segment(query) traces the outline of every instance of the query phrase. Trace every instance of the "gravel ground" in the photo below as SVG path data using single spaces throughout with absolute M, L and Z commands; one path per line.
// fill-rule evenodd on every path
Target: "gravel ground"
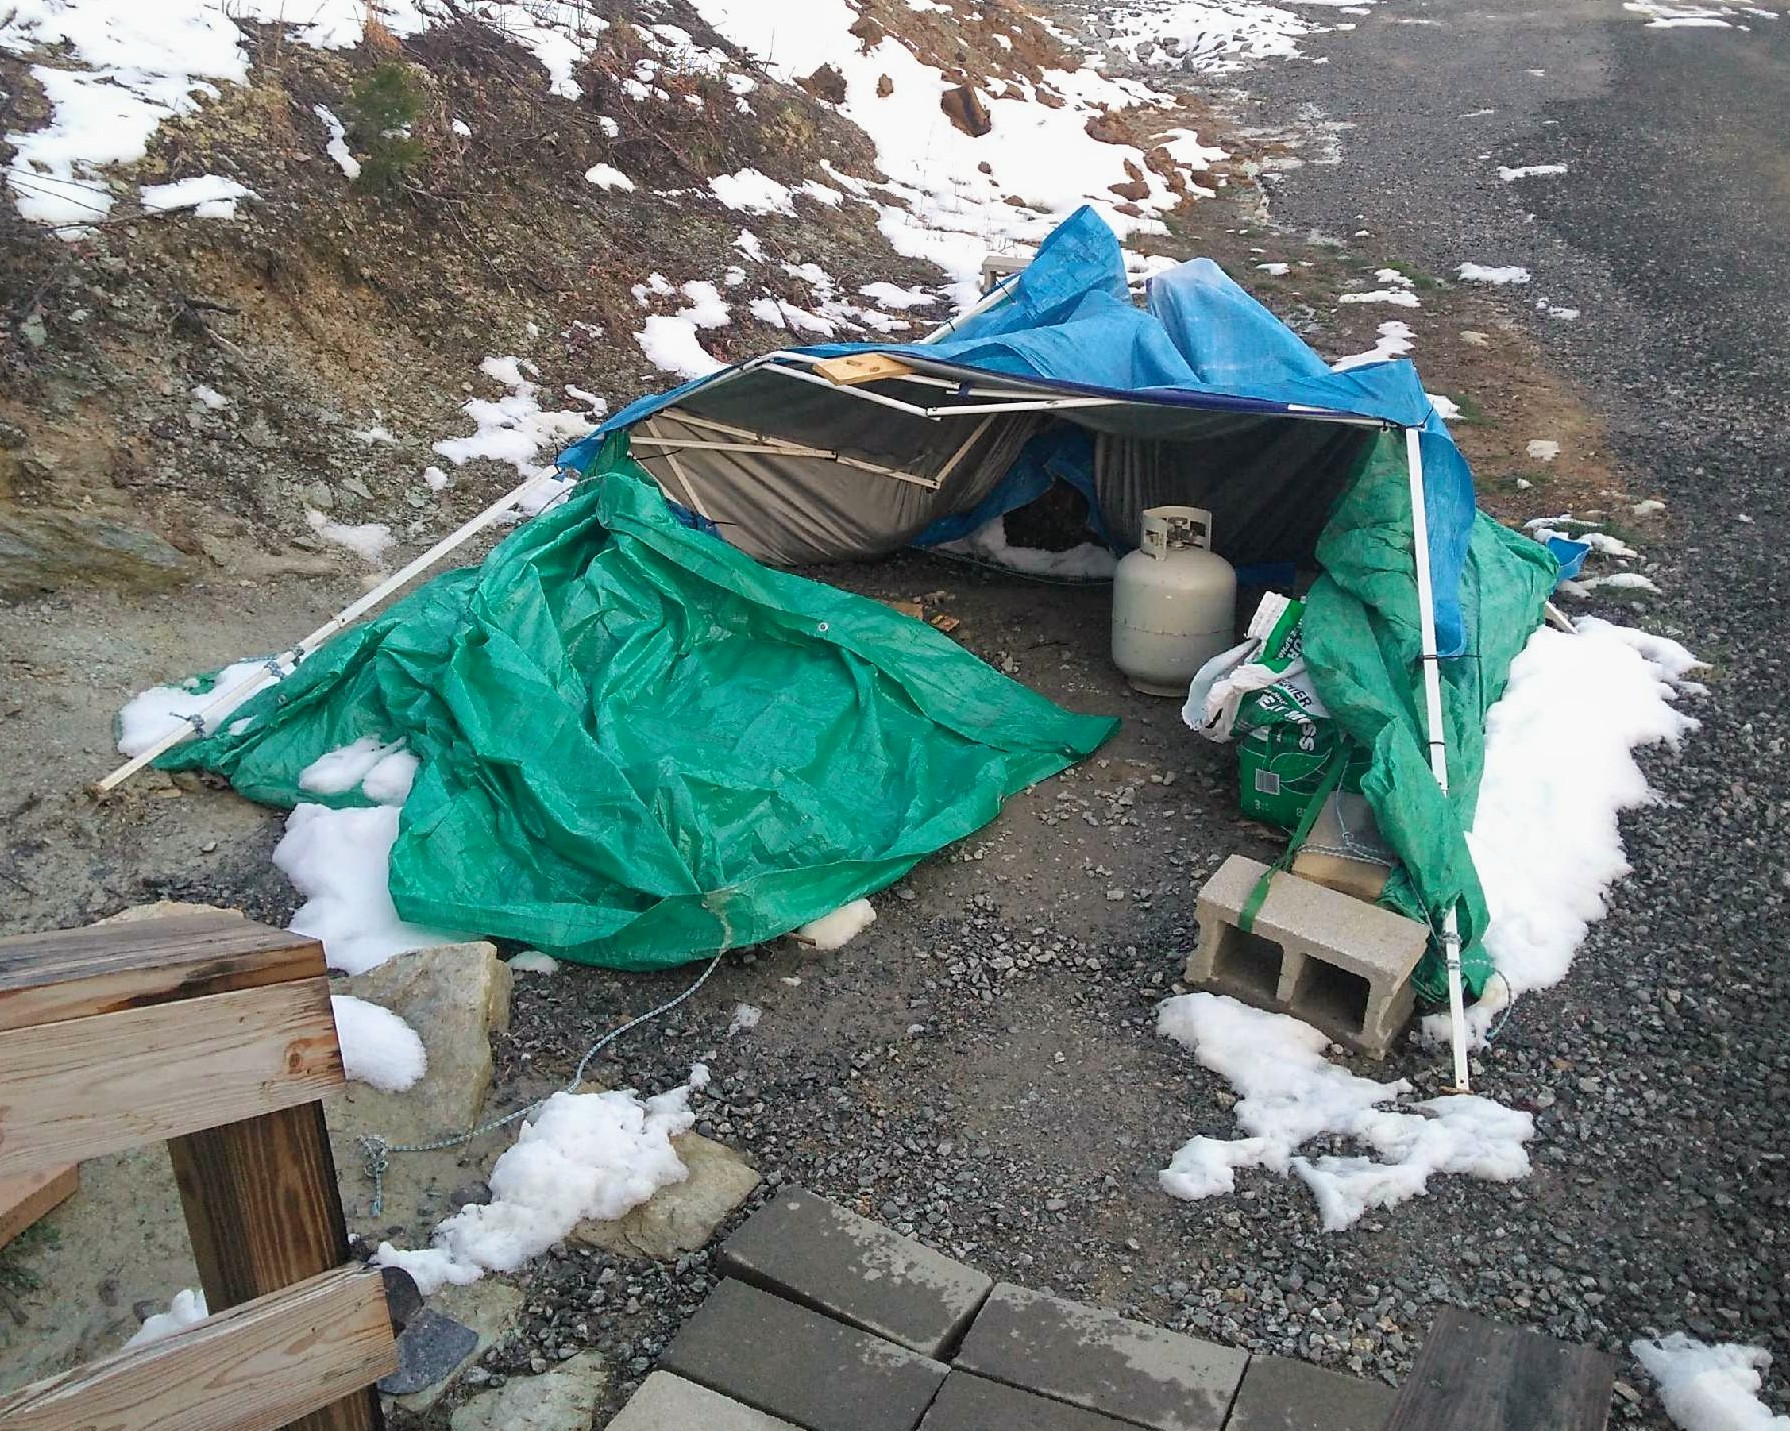
M 687 1009 L 615 1052 L 610 1077 L 656 1089 L 711 1052 L 717 1076 L 703 1126 L 746 1151 L 773 1179 L 798 1181 L 1001 1275 L 1223 1340 L 1397 1381 L 1442 1302 L 1616 1351 L 1619 1424 L 1668 1426 L 1625 1344 L 1655 1329 L 1768 1346 L 1785 1365 L 1790 1179 L 1782 1109 L 1790 1087 L 1790 982 L 1777 929 L 1785 904 L 1783 741 L 1772 712 L 1784 687 L 1785 353 L 1787 273 L 1781 112 L 1790 29 L 1654 31 L 1607 3 L 1520 9 L 1392 0 L 1349 31 L 1306 41 L 1328 64 L 1274 63 L 1250 71 L 1233 103 L 1259 122 L 1341 139 L 1341 163 L 1308 165 L 1274 180 L 1273 214 L 1291 229 L 1372 236 L 1441 274 L 1466 261 L 1527 264 L 1537 277 L 1508 307 L 1579 381 L 1610 428 L 1626 485 L 1669 503 L 1659 599 L 1604 613 L 1679 635 L 1714 663 L 1701 731 L 1680 754 L 1646 759 L 1661 804 L 1623 822 L 1634 868 L 1565 984 L 1523 1002 L 1477 1070 L 1483 1091 L 1537 1113 L 1533 1176 L 1510 1186 L 1441 1179 L 1426 1198 L 1325 1235 L 1303 1186 L 1259 1172 L 1241 1175 L 1236 1197 L 1178 1204 L 1157 1190 L 1154 1172 L 1190 1133 L 1232 1134 L 1228 1088 L 1150 1026 L 1193 938 L 1189 887 L 1225 852 L 1266 848 L 1231 812 L 1228 769 L 1177 734 L 1172 710 L 1122 692 L 1101 655 L 1104 596 L 1040 589 L 910 558 L 848 575 L 843 584 L 887 597 L 953 588 L 966 642 L 1064 703 L 1128 717 L 1104 757 L 1017 800 L 984 836 L 929 863 L 878 901 L 880 921 L 849 949 L 818 959 L 781 946 L 732 958 Z M 594 1341 L 617 1358 L 616 1402 L 709 1283 L 700 1255 L 666 1271 L 608 1268 L 593 1293 L 590 1258 L 545 1264 L 532 1283 L 542 1352 L 519 1342 L 504 1365 Z M 579 974 L 523 992 L 517 1038 L 544 1069 L 576 1038 L 684 980 Z M 1569 175 L 1506 186 L 1495 166 L 1565 161 Z M 1435 1088 L 1435 1060 L 1407 1048 L 1384 1071 Z M 1577 323 L 1536 317 L 1528 306 L 1539 296 L 1583 311 Z M 737 1000 L 765 1008 L 753 1032 L 725 1033 Z

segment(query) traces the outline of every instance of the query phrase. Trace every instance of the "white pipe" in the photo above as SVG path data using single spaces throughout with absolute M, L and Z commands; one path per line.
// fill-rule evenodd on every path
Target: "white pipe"
M 1013 285 L 1020 274 L 1011 274 L 970 308 L 952 318 L 919 341 L 923 344 L 931 344 L 942 340 L 971 318 L 991 309 L 1011 296 Z
M 295 645 L 269 661 L 262 670 L 218 694 L 193 716 L 96 784 L 97 793 L 107 793 L 174 746 L 201 732 L 205 718 L 214 712 L 231 710 L 267 685 L 284 678 L 325 641 L 369 610 L 535 492 L 558 480 L 556 472 L 548 472 L 529 479 L 416 558 Z
M 1426 736 L 1432 772 L 1445 798 L 1449 788 L 1447 753 L 1434 615 L 1434 597 L 1419 428 L 1406 428 L 1405 433 L 1420 630 L 1426 714 Z M 1455 1090 L 1464 1093 L 1469 1090 L 1461 949 L 1456 905 L 1451 904 L 1444 916 L 1443 941 L 1446 964 Z

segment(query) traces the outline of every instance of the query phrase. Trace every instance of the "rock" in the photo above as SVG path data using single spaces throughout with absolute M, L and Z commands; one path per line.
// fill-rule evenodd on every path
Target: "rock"
M 438 1134 L 468 1128 L 479 1118 L 492 1078 L 490 1035 L 508 1028 L 511 976 L 490 943 L 478 942 L 437 946 L 400 955 L 360 975 L 332 982 L 332 992 L 353 996 L 388 1009 L 402 1017 L 422 1038 L 428 1057 L 427 1073 L 412 1088 L 400 1094 L 387 1094 L 354 1083 L 330 1105 L 341 1104 L 372 1125 L 407 1123 Z
M 940 98 L 940 108 L 957 128 L 972 137 L 982 137 L 992 130 L 992 120 L 979 95 L 968 85 L 959 85 L 943 93 Z
M 729 1147 L 697 1134 L 685 1133 L 672 1141 L 689 1172 L 688 1179 L 659 1189 L 650 1199 L 617 1220 L 586 1220 L 573 1229 L 571 1238 L 622 1255 L 667 1260 L 702 1247 L 713 1235 L 716 1227 L 750 1195 L 760 1182 L 760 1175 Z
M 851 26 L 848 33 L 859 40 L 865 52 L 875 48 L 885 37 L 886 32 L 881 24 L 871 16 L 867 14 L 860 16 Z
M 4 481 L 0 479 L 0 593 L 19 593 L 41 589 L 59 589 L 72 585 L 108 585 L 140 589 L 161 589 L 181 584 L 192 572 L 186 557 L 159 535 L 132 522 L 124 511 L 76 511 L 14 505 L 6 498 Z
M 843 74 L 835 65 L 824 64 L 809 75 L 796 81 L 799 87 L 814 97 L 833 104 L 843 104 L 847 97 L 847 83 Z
M 432 1308 L 470 1328 L 478 1334 L 478 1341 L 471 1354 L 445 1379 L 411 1394 L 394 1398 L 398 1407 L 419 1414 L 428 1410 L 450 1389 L 462 1381 L 473 1381 L 466 1374 L 489 1349 L 504 1338 L 516 1323 L 524 1300 L 521 1292 L 512 1286 L 488 1276 L 468 1285 L 446 1287 L 429 1301 Z
M 894 93 L 894 86 L 892 78 L 886 74 L 879 76 L 876 86 L 876 93 L 879 98 L 888 98 Z
M 595 1353 L 583 1353 L 542 1374 L 512 1379 L 499 1389 L 478 1394 L 453 1413 L 450 1422 L 451 1431 L 588 1431 L 608 1381 L 607 1369 Z

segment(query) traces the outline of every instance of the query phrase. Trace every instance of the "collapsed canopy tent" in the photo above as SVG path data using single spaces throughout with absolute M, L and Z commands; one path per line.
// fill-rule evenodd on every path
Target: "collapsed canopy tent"
M 1539 622 L 1559 568 L 1548 551 L 1477 513 L 1470 471 L 1408 361 L 1372 362 L 1333 372 L 1303 341 L 1205 259 L 1181 265 L 1151 279 L 1144 309 L 1130 301 L 1119 243 L 1091 209 L 1065 220 L 1000 295 L 924 344 L 825 345 L 773 352 L 630 405 L 561 456 L 562 465 L 592 475 L 614 466 L 621 438 L 693 524 L 766 561 L 785 564 L 868 557 L 957 533 L 1030 500 L 1053 463 L 1089 495 L 1093 527 L 1123 545 L 1146 507 L 1192 503 L 1214 512 L 1215 549 L 1236 563 L 1315 560 L 1323 573 L 1307 597 L 1304 648 L 1319 695 L 1368 762 L 1361 786 L 1402 866 L 1382 900 L 1429 923 L 1443 945 L 1465 942 L 1465 983 L 1476 994 L 1491 970 L 1477 944 L 1488 915 L 1464 837 L 1476 800 L 1486 712 L 1502 691 L 1510 662 Z M 1432 957 L 1419 972 L 1420 994 L 1438 1000 L 1445 991 L 1442 960 Z

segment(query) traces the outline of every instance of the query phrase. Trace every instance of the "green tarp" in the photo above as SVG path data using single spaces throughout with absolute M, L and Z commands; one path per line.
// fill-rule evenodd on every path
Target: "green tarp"
M 1337 723 L 1371 758 L 1361 784 L 1384 836 L 1402 860 L 1381 902 L 1439 929 L 1446 909 L 1457 900 L 1466 991 L 1477 998 L 1492 967 L 1479 941 L 1488 923 L 1485 901 L 1462 831 L 1471 827 L 1483 765 L 1485 716 L 1506 685 L 1509 666 L 1537 626 L 1558 574 L 1557 561 L 1543 546 L 1476 513 L 1459 593 L 1466 654 L 1441 662 L 1450 790 L 1445 798 L 1433 777 L 1425 741 L 1423 677 L 1404 433 L 1382 433 L 1367 454 L 1362 470 L 1339 502 L 1317 548 L 1323 574 L 1306 597 L 1304 652 L 1314 686 Z M 1445 972 L 1434 945 L 1415 978 L 1420 999 L 1436 1004 L 1446 998 Z
M 334 639 L 287 679 L 237 710 L 219 734 L 176 747 L 160 765 L 218 770 L 247 798 L 280 806 L 321 798 L 299 790 L 299 775 L 315 758 L 363 737 L 403 738 L 422 762 L 391 857 L 390 889 L 399 914 L 416 923 L 513 939 L 573 960 L 629 969 L 660 966 L 773 937 L 895 881 L 923 857 L 987 824 L 1006 797 L 1086 756 L 1114 731 L 1116 720 L 1072 714 L 1006 678 L 941 634 L 876 602 L 760 565 L 723 542 L 679 524 L 618 437 L 566 501 L 513 533 L 478 567 L 439 576 L 381 616 Z

